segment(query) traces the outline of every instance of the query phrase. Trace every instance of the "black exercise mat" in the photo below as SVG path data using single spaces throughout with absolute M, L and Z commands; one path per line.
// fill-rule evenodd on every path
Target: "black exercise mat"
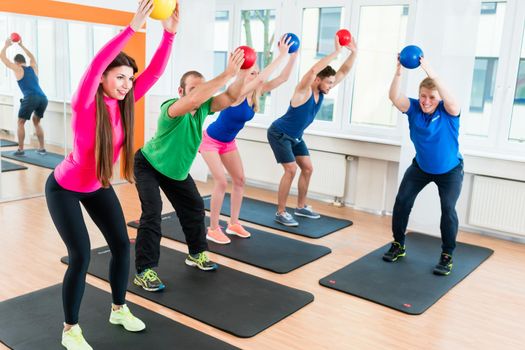
M 0 139 L 0 147 L 7 147 L 18 146 L 18 143 L 10 140 L 4 139 Z
M 310 293 L 282 285 L 220 265 L 217 271 L 202 271 L 194 267 L 187 266 L 184 261 L 186 254 L 161 246 L 161 255 L 160 266 L 155 269 L 167 287 L 164 291 L 155 293 L 145 291 L 141 288 L 133 284 L 135 247 L 132 243 L 131 248 L 129 291 L 212 326 L 239 337 L 251 337 L 276 323 L 300 309 L 314 300 L 314 296 Z M 107 247 L 91 250 L 91 261 L 88 273 L 108 281 L 108 268 L 111 255 Z M 67 258 L 63 257 L 62 262 L 67 263 Z
M 34 165 L 46 168 L 53 169 L 64 159 L 65 156 L 50 152 L 47 152 L 43 155 L 39 154 L 36 149 L 28 149 L 24 150 L 25 154 L 20 156 L 13 155 L 15 151 L 6 151 L 2 152 L 2 157 L 3 157 Z
M 320 280 L 321 285 L 363 298 L 386 306 L 408 314 L 417 315 L 421 314 L 436 302 L 445 294 L 493 254 L 493 250 L 486 248 L 458 242 L 453 259 L 453 270 L 449 276 L 439 276 L 432 273 L 434 267 L 438 262 L 441 251 L 441 239 L 418 233 L 409 233 L 406 238 L 407 255 L 395 262 L 391 263 L 382 260 L 382 255 L 390 248 L 390 243 L 372 252 L 330 275 Z
M 233 346 L 132 303 L 126 303 L 135 315 L 145 322 L 147 329 L 136 333 L 126 331 L 122 326 L 113 325 L 108 322 L 111 302 L 111 294 L 87 284 L 80 312 L 80 324 L 83 334 L 92 347 L 97 350 L 132 349 L 140 350 L 147 349 L 238 349 Z M 11 299 L 0 303 L 0 342 L 14 350 L 54 350 L 64 348 L 60 345 L 63 318 L 61 288 L 60 284 Z
M 287 273 L 330 253 L 330 249 L 324 246 L 316 245 L 307 243 L 248 227 L 244 227 L 253 235 L 247 239 L 240 238 L 234 235 L 228 235 L 232 242 L 226 245 L 221 245 L 208 240 L 209 250 L 213 252 L 251 265 L 282 274 Z M 162 222 L 161 227 L 163 236 L 181 242 L 186 243 L 185 238 L 179 221 L 175 212 L 162 215 Z M 138 228 L 139 221 L 132 221 L 127 224 L 132 227 Z M 220 226 L 227 227 L 227 223 L 220 220 Z M 206 215 L 206 226 L 209 226 L 210 219 Z
M 1 172 L 6 172 L 20 170 L 26 170 L 27 168 L 27 167 L 14 163 L 2 160 L 1 161 Z
M 311 238 L 320 238 L 349 226 L 353 224 L 352 221 L 321 215 L 321 219 L 311 219 L 293 215 L 294 209 L 287 207 L 287 211 L 294 216 L 295 220 L 300 224 L 296 227 L 289 227 L 275 222 L 276 204 L 266 202 L 246 197 L 243 200 L 240 215 L 240 219 L 249 222 L 276 229 L 282 231 Z M 230 195 L 226 193 L 221 211 L 221 215 L 229 216 L 230 212 Z M 206 210 L 210 211 L 210 196 L 204 196 L 203 198 Z

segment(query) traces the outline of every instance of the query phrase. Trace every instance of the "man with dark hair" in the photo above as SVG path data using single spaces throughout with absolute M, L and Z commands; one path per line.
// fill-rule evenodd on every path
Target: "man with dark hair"
M 240 73 L 237 79 L 230 85 L 226 91 L 214 97 L 213 95 L 232 78 L 237 75 L 244 60 L 244 51 L 238 50 L 231 55 L 226 71 L 207 83 L 202 74 L 193 70 L 183 75 L 178 92 L 181 97 L 168 100 L 162 104 L 156 134 L 144 147 L 136 152 L 134 172 L 142 210 L 136 242 L 136 258 L 135 262 L 137 273 L 133 283 L 148 291 L 158 291 L 164 289 L 164 285 L 153 268 L 157 267 L 160 258 L 161 222 L 162 203 L 160 189 L 162 190 L 176 211 L 188 246 L 189 253 L 185 259 L 185 264 L 207 271 L 216 270 L 218 265 L 208 259 L 206 252 L 208 248 L 206 237 L 204 203 L 192 178 L 189 174 L 190 168 L 195 158 L 202 139 L 202 127 L 207 116 L 227 108 L 239 98 L 246 79 L 246 70 Z
M 306 143 L 302 138 L 304 130 L 312 123 L 317 113 L 320 109 L 325 95 L 348 75 L 355 61 L 357 54 L 357 47 L 353 40 L 345 47 L 352 52 L 337 72 L 328 64 L 337 57 L 342 48 L 336 35 L 335 40 L 335 51 L 320 60 L 308 70 L 297 86 L 292 97 L 289 108 L 285 115 L 274 121 L 268 129 L 267 136 L 277 162 L 283 166 L 284 172 L 279 185 L 278 196 L 278 206 L 274 221 L 287 226 L 298 226 L 298 222 L 286 210 L 286 201 L 298 166 L 301 170 L 298 186 L 298 193 L 297 206 L 294 212 L 295 215 L 319 220 L 320 215 L 312 210 L 311 206 L 306 205 L 306 197 L 313 168 Z
M 45 154 L 44 139 L 44 133 L 40 123 L 41 120 L 47 107 L 48 101 L 46 96 L 39 85 L 37 63 L 33 54 L 23 45 L 21 39 L 18 43 L 30 60 L 30 65 L 26 67 L 26 59 L 21 53 L 14 56 L 14 63 L 8 59 L 6 53 L 7 49 L 14 43 L 8 38 L 5 43 L 4 47 L 0 53 L 0 60 L 9 68 L 14 71 L 19 86 L 23 94 L 18 115 L 17 135 L 19 144 L 18 149 L 14 154 L 19 156 L 24 154 L 25 124 L 33 114 L 32 118 L 39 144 L 38 153 Z

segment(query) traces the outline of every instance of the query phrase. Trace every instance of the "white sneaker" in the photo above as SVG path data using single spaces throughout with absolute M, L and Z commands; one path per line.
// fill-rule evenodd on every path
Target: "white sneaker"
M 62 333 L 62 339 L 61 343 L 66 349 L 71 350 L 93 350 L 93 348 L 87 343 L 82 334 L 82 330 L 78 324 L 68 330 Z
M 112 309 L 109 321 L 112 324 L 118 325 L 122 325 L 127 331 L 134 332 L 138 332 L 143 330 L 147 327 L 143 322 L 132 314 L 127 306 L 128 305 L 123 304 L 121 308 L 115 311 Z

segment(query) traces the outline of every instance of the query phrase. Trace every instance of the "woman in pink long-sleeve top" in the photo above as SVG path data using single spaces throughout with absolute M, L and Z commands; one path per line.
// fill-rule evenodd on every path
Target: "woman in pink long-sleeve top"
M 122 208 L 110 183 L 113 167 L 122 150 L 125 178 L 131 182 L 133 171 L 133 137 L 134 103 L 145 95 L 162 74 L 168 62 L 174 37 L 178 24 L 178 7 L 171 17 L 161 22 L 164 28 L 162 40 L 148 67 L 134 80 L 137 67 L 134 60 L 121 51 L 136 31 L 142 27 L 152 10 L 152 0 L 143 0 L 129 26 L 112 39 L 99 51 L 86 71 L 72 100 L 72 125 L 74 133 L 73 150 L 48 178 L 45 189 L 48 208 L 54 223 L 68 249 L 69 265 L 63 281 L 63 302 L 65 321 L 61 344 L 69 350 L 92 349 L 84 339 L 78 323 L 78 314 L 85 286 L 85 280 L 90 258 L 90 243 L 87 229 L 81 213 L 80 202 L 105 237 L 112 254 L 109 276 L 113 301 L 109 323 L 122 325 L 126 330 L 135 332 L 145 329 L 145 323 L 133 316 L 125 304 L 126 289 L 128 282 L 130 251 L 129 240 Z

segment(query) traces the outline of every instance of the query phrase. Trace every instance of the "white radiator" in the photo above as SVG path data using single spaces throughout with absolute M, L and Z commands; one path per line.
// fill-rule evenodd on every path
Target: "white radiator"
M 470 203 L 469 224 L 472 225 L 525 236 L 525 183 L 523 182 L 480 176 L 474 176 Z
M 309 192 L 313 192 L 329 196 L 338 197 L 344 197 L 347 169 L 346 155 L 315 151 L 310 151 L 311 158 L 314 169 L 309 188 Z M 273 184 L 278 184 L 283 174 L 282 166 L 276 163 L 271 149 L 268 143 L 258 142 L 238 139 L 237 142 L 239 150 L 244 166 L 246 179 L 261 182 Z M 299 177 L 299 169 L 293 183 L 292 189 L 297 190 L 297 181 Z

